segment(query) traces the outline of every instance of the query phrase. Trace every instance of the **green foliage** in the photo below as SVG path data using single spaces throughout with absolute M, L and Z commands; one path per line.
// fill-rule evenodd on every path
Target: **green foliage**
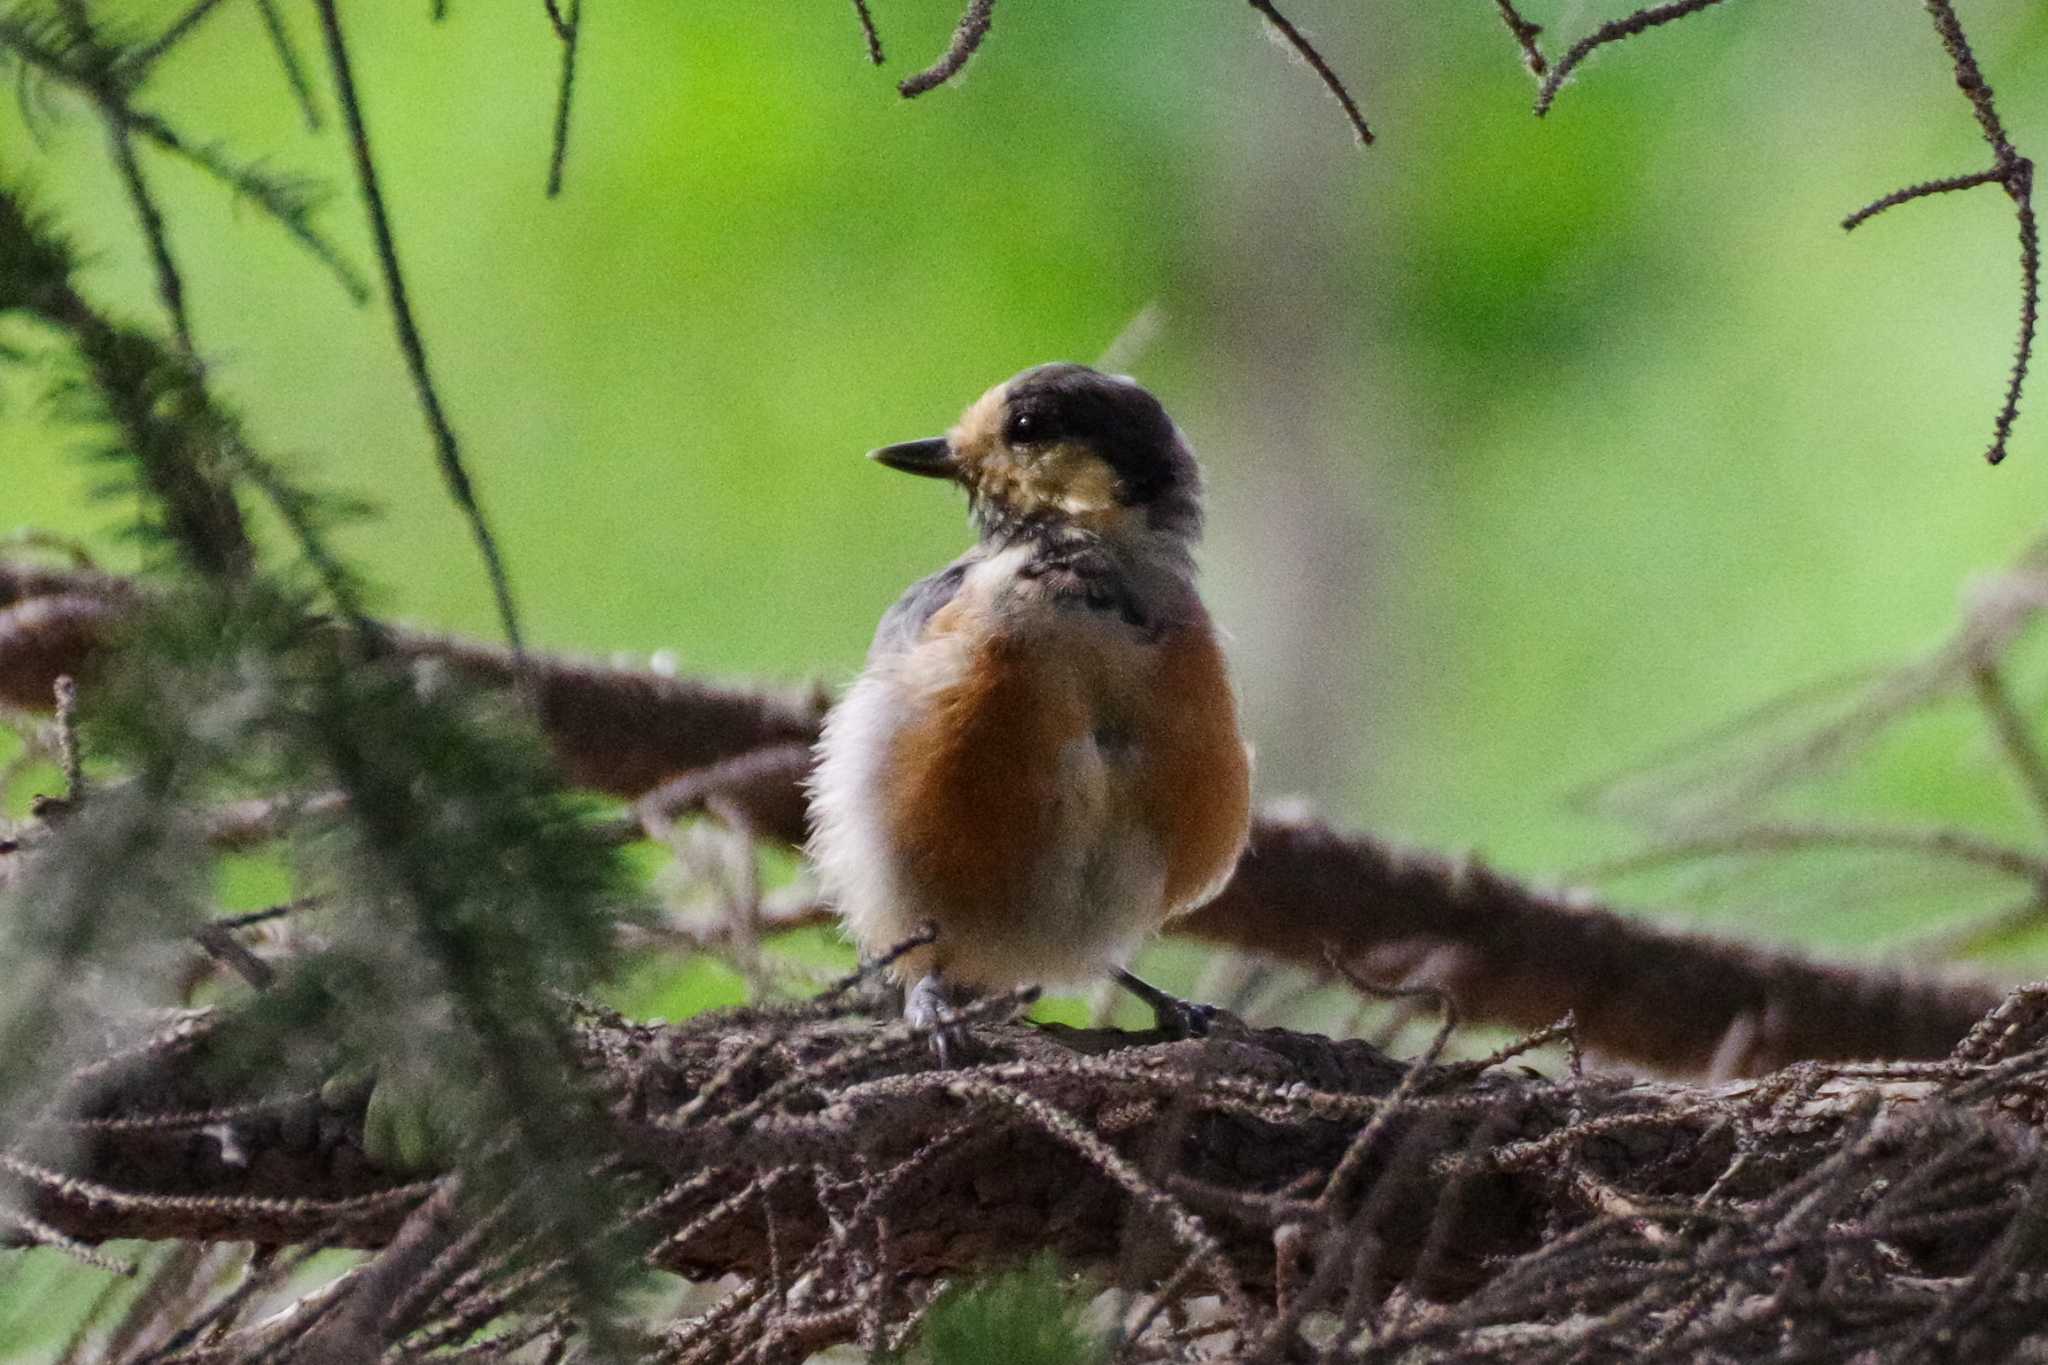
M 324 541 L 329 507 L 246 446 L 237 421 L 213 399 L 200 367 L 143 332 L 106 321 L 70 285 L 75 262 L 17 192 L 0 189 L 0 262 L 15 262 L 25 283 L 0 303 L 65 330 L 77 367 L 61 390 L 67 417 L 99 428 L 98 457 L 130 472 L 143 527 L 190 571 L 167 578 L 89 694 L 88 744 L 118 775 L 50 825 L 2 913 L 18 987 L 0 1001 L 0 1111 L 10 1132 L 100 1037 L 104 1014 L 156 1002 L 203 911 L 212 860 L 199 819 L 202 803 L 245 795 L 338 794 L 333 813 L 301 823 L 290 852 L 297 886 L 329 904 L 326 946 L 294 963 L 272 991 L 238 1003 L 227 1049 L 253 1090 L 308 1079 L 302 1073 L 344 1064 L 376 1075 L 379 1129 L 415 1158 L 430 1134 L 462 1174 L 464 1199 L 497 1214 L 498 1236 L 528 1240 L 584 1321 L 599 1329 L 639 1271 L 619 1184 L 593 1175 L 590 1154 L 604 1148 L 601 1101 L 578 1081 L 561 993 L 583 991 L 610 974 L 616 926 L 636 913 L 639 895 L 624 859 L 590 831 L 591 804 L 566 790 L 520 704 L 485 698 L 460 678 L 417 671 L 359 619 L 357 580 Z M 238 483 L 272 502 L 342 622 L 324 616 L 313 588 L 261 567 L 244 525 Z
M 369 298 L 368 284 L 316 221 L 331 192 L 319 179 L 275 170 L 233 158 L 218 141 L 198 141 L 165 119 L 132 103 L 161 59 L 192 34 L 189 26 L 175 25 L 155 42 L 144 44 L 129 23 L 113 30 L 93 19 L 85 4 L 50 5 L 25 0 L 0 10 L 0 71 L 14 67 L 21 90 L 20 106 L 28 113 L 54 106 L 53 87 L 75 92 L 93 101 L 116 138 L 137 138 L 215 179 L 241 200 L 254 204 L 328 269 L 355 302 Z
M 599 1101 L 573 1078 L 567 1023 L 555 993 L 584 990 L 610 972 L 616 924 L 635 915 L 639 900 L 620 857 L 589 832 L 590 803 L 563 789 L 523 712 L 481 698 L 452 678 L 422 679 L 400 661 L 377 655 L 375 639 L 317 622 L 302 597 L 257 582 L 228 593 L 197 593 L 160 612 L 122 655 L 136 664 L 107 685 L 104 718 L 91 732 L 103 752 L 146 770 L 176 754 L 209 791 L 336 791 L 345 798 L 332 814 L 303 822 L 290 849 L 300 889 L 323 899 L 327 944 L 242 1008 L 233 1034 L 242 1067 L 280 1082 L 294 1065 L 289 1040 L 322 1039 L 311 1061 L 361 1068 L 376 1075 L 376 1109 L 414 1160 L 428 1131 L 465 1174 L 464 1195 L 479 1209 L 508 1201 L 507 1234 L 537 1234 L 561 1255 L 585 1313 L 600 1311 L 633 1282 L 633 1250 L 615 1237 L 624 1193 L 591 1175 L 589 1153 L 603 1148 Z
M 112 1300 L 101 1307 L 114 1308 L 133 1295 L 137 1287 L 135 1280 L 111 1280 L 105 1275 L 79 1275 L 76 1264 L 59 1258 L 12 1255 L 0 1259 L 0 1360 L 44 1362 L 52 1359 L 56 1343 L 63 1341 L 60 1328 L 88 1311 L 103 1295 Z M 109 1254 L 146 1257 L 150 1249 L 144 1244 L 121 1243 L 104 1248 Z
M 1061 1269 L 1056 1259 L 1044 1254 L 1022 1269 L 948 1290 L 928 1314 L 909 1359 L 927 1365 L 1093 1365 L 1108 1358 L 1108 1342 L 1080 1322 L 1089 1294 Z
M 65 815 L 60 832 L 36 853 L 20 886 L 0 892 L 0 960 L 8 964 L 8 987 L 0 997 L 0 1135 L 45 1157 L 61 1136 L 48 1128 L 26 1126 L 44 1110 L 65 1075 L 103 1051 L 109 1038 L 143 1032 L 146 1008 L 177 1003 L 167 992 L 180 956 L 190 948 L 180 938 L 203 913 L 203 856 L 178 796 L 182 775 L 161 766 Z

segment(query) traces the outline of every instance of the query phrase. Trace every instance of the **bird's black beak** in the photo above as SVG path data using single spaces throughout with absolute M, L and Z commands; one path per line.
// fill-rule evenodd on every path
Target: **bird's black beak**
M 948 438 L 937 437 L 889 445 L 869 452 L 869 457 L 892 469 L 926 477 L 950 477 L 957 473 Z

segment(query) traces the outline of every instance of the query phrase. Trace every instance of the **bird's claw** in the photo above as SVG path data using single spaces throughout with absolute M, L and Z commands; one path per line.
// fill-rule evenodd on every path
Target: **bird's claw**
M 927 1034 L 940 1067 L 947 1070 L 965 1057 L 971 1046 L 968 1031 L 955 1012 L 942 979 L 933 973 L 921 977 L 906 993 L 903 1017 L 913 1029 Z
M 1156 1030 L 1177 1041 L 1207 1036 L 1224 1012 L 1215 1006 L 1182 999 L 1154 986 L 1120 967 L 1112 972 L 1115 980 L 1154 1011 Z
M 1167 996 L 1164 1002 L 1154 1002 L 1155 1025 L 1159 1031 L 1170 1035 L 1177 1040 L 1207 1037 L 1222 1012 L 1217 1006 Z

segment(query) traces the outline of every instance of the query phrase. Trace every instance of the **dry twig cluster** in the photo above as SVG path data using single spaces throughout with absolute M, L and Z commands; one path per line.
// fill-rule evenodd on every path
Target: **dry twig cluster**
M 1886 195 L 1846 216 L 1841 226 L 1850 231 L 1886 209 L 1917 199 L 1988 184 L 1997 184 L 2014 204 L 2020 245 L 2020 326 L 2015 355 L 1986 456 L 1994 466 L 2006 457 L 2031 361 L 2040 310 L 2040 237 L 2032 204 L 2033 164 L 2013 144 L 1951 0 L 1923 0 L 1938 39 L 1992 154 L 1992 165 L 1984 170 L 1912 184 Z M 1494 0 L 1502 21 L 1519 48 L 1526 67 L 1539 84 L 1533 112 L 1547 116 L 1560 93 L 1586 60 L 1601 50 L 1720 5 L 1723 0 L 1664 0 L 1595 26 L 1552 62 L 1541 50 L 1542 25 L 1530 21 L 1512 0 Z M 1375 138 L 1355 97 L 1314 41 L 1268 0 L 1246 0 L 1282 42 L 1308 66 L 1338 104 L 1358 143 L 1371 144 Z M 994 0 L 969 0 L 948 49 L 928 68 L 900 82 L 899 91 L 907 98 L 923 94 L 957 78 L 979 51 L 990 30 Z M 853 0 L 871 61 L 878 65 L 884 60 L 880 39 L 868 0 Z
M 2048 992 L 2016 992 L 1942 1061 L 1796 1066 L 1755 1081 L 1699 1089 L 1516 1064 L 1530 1048 L 1571 1038 L 1568 1022 L 1473 1063 L 1396 1062 L 1365 1044 L 1226 1024 L 1201 1042 L 1002 1024 L 1010 999 L 985 1007 L 974 1065 L 937 1071 L 923 1037 L 861 1016 L 857 989 L 785 1009 L 740 1011 L 662 1028 L 586 1013 L 581 1058 L 609 1096 L 617 1146 L 592 1158 L 638 1191 L 633 1231 L 652 1238 L 651 1263 L 721 1291 L 692 1297 L 640 1349 L 648 1360 L 794 1363 L 835 1342 L 894 1348 L 907 1340 L 944 1282 L 1050 1250 L 1112 1289 L 1117 1360 L 1793 1361 L 1994 1359 L 2048 1340 L 2043 1219 L 2048 1162 L 2034 1134 L 2048 1107 Z M 187 1015 L 152 1039 L 73 1078 L 73 1162 L 60 1170 L 4 1158 L 35 1200 L 17 1235 L 74 1250 L 112 1235 L 256 1243 L 255 1253 L 208 1253 L 215 1288 L 189 1256 L 163 1258 L 151 1271 L 186 1307 L 109 1360 L 198 1363 L 279 1359 L 495 1359 L 570 1330 L 542 1275 L 521 1274 L 489 1211 L 464 1210 L 443 1178 L 381 1170 L 365 1154 L 359 1097 L 223 1095 L 204 1078 L 221 1021 Z M 376 1251 L 350 1275 L 296 1296 L 280 1288 L 311 1247 Z

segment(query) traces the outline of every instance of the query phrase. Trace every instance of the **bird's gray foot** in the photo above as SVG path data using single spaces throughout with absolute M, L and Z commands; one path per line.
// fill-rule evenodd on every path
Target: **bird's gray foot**
M 1115 968 L 1112 973 L 1116 982 L 1154 1010 L 1156 1029 L 1176 1039 L 1186 1039 L 1206 1036 L 1221 1012 L 1216 1006 L 1184 1000 L 1160 989 L 1122 968 Z
M 904 1019 L 915 1029 L 928 1033 L 940 1068 L 950 1068 L 967 1053 L 970 1045 L 967 1031 L 956 1015 L 953 1001 L 945 983 L 938 973 L 932 972 L 923 976 L 908 989 L 904 1003 Z

